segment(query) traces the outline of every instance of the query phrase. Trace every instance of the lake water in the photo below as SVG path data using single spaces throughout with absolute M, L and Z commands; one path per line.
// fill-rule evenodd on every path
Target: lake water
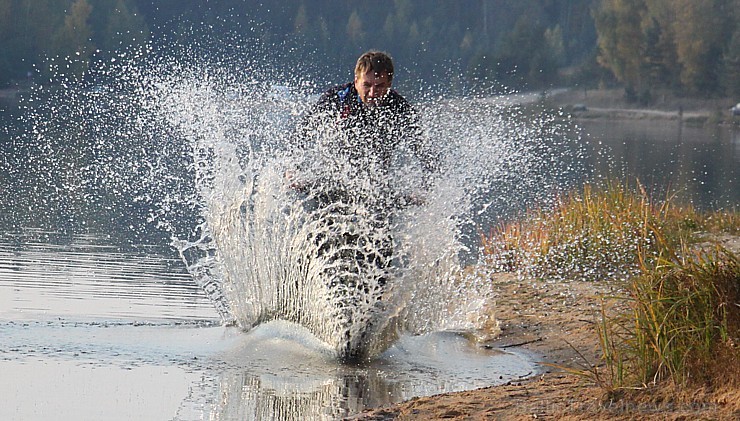
M 27 229 L 0 235 L 0 368 L 3 372 L 1 418 L 11 420 L 178 419 L 336 419 L 373 407 L 425 395 L 482 387 L 530 376 L 537 370 L 530 355 L 481 348 L 453 333 L 437 333 L 416 337 L 404 337 L 371 364 L 341 365 L 314 337 L 294 324 L 271 322 L 245 334 L 236 328 L 222 326 L 213 306 L 170 250 L 161 247 L 137 245 L 128 247 L 112 246 L 110 236 L 84 234 L 64 234 Z
M 234 327 L 223 326 L 216 308 L 186 269 L 166 233 L 150 225 L 140 226 L 148 210 L 135 206 L 116 209 L 114 192 L 105 189 L 106 201 L 95 181 L 69 178 L 63 185 L 76 187 L 59 194 L 60 185 L 38 176 L 29 154 L 16 149 L 36 143 L 22 141 L 34 131 L 26 126 L 2 145 L 0 263 L 0 394 L 5 402 L 0 408 L 0 419 L 52 419 L 71 420 L 104 419 L 337 419 L 373 407 L 420 396 L 484 387 L 526 377 L 537 372 L 536 357 L 513 350 L 487 350 L 454 333 L 435 332 L 416 336 L 404 336 L 374 361 L 360 365 L 343 365 L 307 330 L 287 323 L 270 322 L 246 333 Z M 649 190 L 661 195 L 669 188 L 701 208 L 735 207 L 739 204 L 738 169 L 740 162 L 740 133 L 737 128 L 697 129 L 661 121 L 577 121 L 585 151 L 582 160 L 598 175 L 637 177 Z M 74 160 L 65 158 L 82 152 L 74 149 L 52 154 L 56 165 L 79 165 Z
M 656 198 L 662 199 L 669 192 L 677 195 L 681 202 L 690 203 L 702 210 L 736 208 L 740 202 L 740 126 L 716 126 L 708 128 L 687 127 L 674 121 L 648 120 L 602 120 L 596 121 L 582 120 L 578 123 L 595 150 L 590 159 L 599 174 L 610 174 L 621 179 L 639 179 Z

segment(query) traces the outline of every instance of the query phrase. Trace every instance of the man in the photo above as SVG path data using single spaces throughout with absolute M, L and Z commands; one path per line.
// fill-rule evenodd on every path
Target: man
M 369 51 L 360 56 L 354 68 L 354 81 L 327 90 L 302 121 L 298 130 L 301 147 L 295 152 L 301 162 L 298 173 L 286 173 L 290 187 L 306 195 L 302 204 L 310 216 L 306 219 L 313 224 L 309 240 L 316 245 L 316 259 L 324 264 L 320 272 L 333 296 L 337 319 L 345 324 L 345 341 L 338 350 L 341 360 L 354 361 L 363 358 L 368 354 L 367 339 L 381 324 L 375 326 L 374 311 L 368 308 L 382 301 L 394 261 L 401 261 L 394 254 L 392 227 L 395 212 L 402 206 L 422 203 L 421 196 L 433 173 L 438 170 L 437 155 L 425 145 L 417 113 L 409 103 L 392 88 L 394 73 L 393 61 L 385 52 Z
M 323 94 L 303 122 L 299 130 L 305 147 L 320 141 L 325 150 L 336 156 L 345 158 L 349 164 L 372 179 L 387 177 L 394 163 L 415 157 L 422 170 L 428 174 L 438 171 L 438 158 L 436 153 L 424 143 L 417 113 L 407 100 L 392 88 L 394 73 L 393 61 L 388 54 L 378 51 L 368 51 L 358 58 L 354 71 L 354 81 L 330 89 Z M 403 152 L 410 156 L 402 159 Z

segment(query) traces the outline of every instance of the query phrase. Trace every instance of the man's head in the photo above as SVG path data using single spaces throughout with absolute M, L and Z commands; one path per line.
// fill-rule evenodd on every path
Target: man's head
M 354 85 L 363 103 L 369 106 L 375 106 L 379 104 L 391 88 L 394 70 L 393 62 L 390 56 L 383 52 L 375 51 L 368 51 L 358 58 L 355 68 L 355 74 Z

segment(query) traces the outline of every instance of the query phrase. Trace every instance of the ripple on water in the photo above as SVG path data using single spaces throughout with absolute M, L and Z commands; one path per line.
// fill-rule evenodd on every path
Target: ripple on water
M 35 230 L 27 230 L 20 232 L 0 234 L 0 304 L 0 319 L 13 320 L 43 320 L 55 318 L 110 321 L 117 320 L 164 320 L 211 321 L 219 319 L 212 304 L 186 271 L 181 261 L 174 256 L 172 251 L 162 247 L 146 245 L 125 249 L 115 245 L 105 235 L 64 235 L 60 233 Z
M 147 408 L 146 417 L 176 406 L 175 419 L 194 419 L 205 416 L 227 419 L 280 419 L 285 416 L 294 419 L 331 419 L 356 413 L 367 408 L 402 401 L 413 397 L 489 386 L 531 375 L 536 369 L 531 359 L 524 354 L 482 349 L 457 334 L 441 333 L 404 337 L 377 359 L 362 365 L 339 364 L 328 348 L 300 326 L 284 322 L 267 323 L 246 334 L 234 328 L 198 323 L 114 323 L 47 321 L 4 322 L 0 327 L 1 369 L 13 379 L 12 406 L 0 408 L 0 416 L 16 414 L 34 416 L 39 408 L 54 409 L 61 419 L 82 419 L 74 416 L 81 408 L 85 414 L 103 404 L 120 408 L 121 413 L 132 413 L 132 406 L 120 403 L 122 399 L 134 399 L 141 408 Z M 56 394 L 49 391 L 48 379 L 63 379 L 67 388 L 77 392 Z M 149 392 L 155 386 L 169 388 L 169 394 Z M 36 394 L 22 395 L 24 390 L 35 390 Z

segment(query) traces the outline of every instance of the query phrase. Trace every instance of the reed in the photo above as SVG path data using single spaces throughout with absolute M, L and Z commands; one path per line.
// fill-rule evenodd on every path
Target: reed
M 740 213 L 736 210 L 719 210 L 697 215 L 698 227 L 707 232 L 712 233 L 735 235 L 740 235 Z

